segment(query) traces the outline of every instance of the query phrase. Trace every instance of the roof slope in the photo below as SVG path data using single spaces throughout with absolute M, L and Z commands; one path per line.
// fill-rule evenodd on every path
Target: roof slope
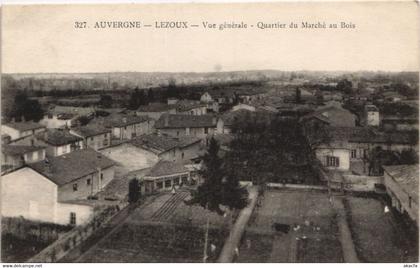
M 207 127 L 216 127 L 216 118 L 211 115 L 197 115 L 175 114 L 163 114 L 155 124 L 155 128 L 159 129 L 160 128 L 184 128 L 188 127 L 192 128 Z
M 395 165 L 393 166 L 383 166 L 385 172 L 389 174 L 393 178 L 395 182 L 399 184 L 404 191 L 413 196 L 418 198 L 419 186 L 419 165 Z
M 54 146 L 59 146 L 75 142 L 80 141 L 83 139 L 79 137 L 71 134 L 70 132 L 66 130 L 49 129 L 44 133 L 42 133 L 36 136 L 41 139 L 47 143 Z
M 41 146 L 37 146 L 17 145 L 13 145 L 6 144 L 2 145 L 2 152 L 7 155 L 19 156 L 24 154 L 27 153 L 36 151 L 46 148 Z
M 77 150 L 67 154 L 56 157 L 50 158 L 48 160 L 28 165 L 38 172 L 42 174 L 58 185 L 63 185 L 87 175 L 97 172 L 98 168 L 104 169 L 113 166 L 115 163 L 103 155 L 91 149 L 86 149 L 82 150 Z
M 152 152 L 160 153 L 171 150 L 171 149 L 179 147 L 186 147 L 192 144 L 200 142 L 200 139 L 192 137 L 172 137 L 164 135 L 160 136 L 156 134 L 146 134 L 135 138 L 130 141 L 134 146 L 145 148 L 143 149 L 154 151 Z
M 34 130 L 37 129 L 44 128 L 46 127 L 38 123 L 30 121 L 26 121 L 28 122 L 11 122 L 3 125 L 16 129 L 20 131 Z
M 152 167 L 149 172 L 145 175 L 145 179 L 147 179 L 147 177 L 158 177 L 182 173 L 187 173 L 188 171 L 182 164 L 164 160 L 161 160 Z
M 89 125 L 78 127 L 71 130 L 75 132 L 75 133 L 83 137 L 89 137 L 98 135 L 110 132 L 112 131 L 100 125 L 96 124 L 87 124 Z
M 171 110 L 176 108 L 176 105 L 171 105 L 164 103 L 149 103 L 151 104 L 140 106 L 137 110 L 137 111 L 142 112 L 163 112 Z

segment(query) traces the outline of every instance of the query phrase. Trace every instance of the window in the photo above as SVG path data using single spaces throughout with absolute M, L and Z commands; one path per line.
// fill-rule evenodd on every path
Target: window
M 328 156 L 326 158 L 326 163 L 328 167 L 338 167 L 339 165 L 339 159 L 338 157 Z
M 177 136 L 179 136 L 179 131 L 177 131 Z
M 166 180 L 165 183 L 165 188 L 167 188 L 171 187 L 172 183 L 171 184 L 171 180 Z
M 163 187 L 163 182 L 157 182 L 157 184 L 156 184 L 158 189 L 162 189 Z
M 204 132 L 206 134 L 208 134 L 208 127 L 205 127 Z
M 76 182 L 74 185 L 73 183 L 73 191 L 77 191 L 78 190 L 78 186 Z
M 184 152 L 182 152 L 182 156 L 181 154 L 182 159 L 184 159 Z
M 107 138 L 107 133 L 105 133 L 104 136 L 104 138 Z
M 108 140 L 106 137 L 103 141 L 103 146 L 108 146 Z
M 356 158 L 357 156 L 357 150 L 356 149 L 352 149 L 351 152 L 351 158 Z
M 76 225 L 76 213 L 74 212 L 70 212 L 70 225 Z
M 174 185 L 179 185 L 180 181 L 180 178 L 178 177 L 177 176 L 174 180 Z
M 93 141 L 94 138 L 92 137 L 90 137 L 90 141 Z
M 103 180 L 104 178 L 104 176 L 102 172 L 100 175 L 100 179 Z
M 412 208 L 412 198 L 413 197 L 409 196 L 409 208 Z
M 27 159 L 28 161 L 32 161 L 33 157 L 33 153 L 31 152 L 30 151 L 27 155 Z
M 87 179 L 87 185 L 91 185 L 91 179 Z

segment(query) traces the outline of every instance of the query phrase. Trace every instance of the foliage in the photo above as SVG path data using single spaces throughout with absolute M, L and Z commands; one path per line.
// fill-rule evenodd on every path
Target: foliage
M 301 90 L 298 88 L 296 88 L 295 93 L 295 101 L 297 104 L 301 103 L 302 99 L 301 98 Z
M 139 107 L 139 106 L 148 104 L 147 96 L 144 91 L 145 90 L 139 90 L 139 88 L 137 86 L 134 91 L 131 94 L 128 106 L 129 109 L 134 110 L 138 109 Z
M 89 117 L 85 116 L 81 116 L 77 119 L 81 126 L 83 126 L 87 125 L 90 121 L 91 119 Z
M 204 178 L 204 182 L 198 187 L 196 191 L 192 193 L 193 197 L 191 203 L 197 203 L 203 207 L 212 211 L 214 211 L 223 216 L 224 212 L 221 208 L 222 205 L 234 209 L 241 209 L 245 207 L 247 203 L 247 198 L 248 194 L 247 190 L 239 185 L 239 181 L 232 172 L 227 171 L 223 160 L 219 155 L 220 147 L 216 140 L 212 137 L 209 144 L 208 150 L 203 157 L 203 167 L 199 174 Z
M 99 105 L 104 108 L 111 108 L 112 106 L 113 101 L 111 95 L 103 94 L 101 94 L 100 97 Z
M 22 91 L 17 94 L 14 98 L 14 104 L 11 110 L 7 116 L 9 120 L 10 119 L 14 118 L 17 120 L 23 119 L 27 121 L 33 120 L 33 121 L 37 122 L 43 118 L 44 111 L 38 101 L 29 99 L 26 93 Z
M 343 79 L 338 82 L 336 87 L 338 91 L 340 91 L 346 94 L 351 94 L 352 92 L 352 82 L 346 79 Z
M 129 184 L 128 199 L 129 203 L 133 203 L 137 202 L 140 198 L 141 194 L 140 189 L 141 191 L 138 179 L 134 178 L 130 180 Z

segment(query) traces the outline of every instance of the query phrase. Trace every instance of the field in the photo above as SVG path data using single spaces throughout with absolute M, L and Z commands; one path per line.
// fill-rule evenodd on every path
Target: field
M 377 199 L 369 198 L 349 197 L 347 198 L 351 213 L 351 225 L 352 233 L 358 255 L 361 261 L 366 262 L 418 262 L 418 243 L 416 239 L 412 239 L 417 235 L 408 234 L 396 221 L 392 213 L 384 213 L 384 204 Z
M 327 194 L 318 192 L 304 191 L 269 190 L 260 201 L 260 205 L 255 210 L 242 241 L 237 262 L 342 262 L 342 254 L 339 240 L 337 234 L 338 230 L 335 218 L 335 214 L 329 202 Z M 272 227 L 277 224 L 281 224 L 290 228 L 288 232 L 277 231 Z
M 179 191 L 175 194 L 167 193 L 161 194 L 133 211 L 130 216 L 108 235 L 84 253 L 77 261 L 82 262 L 162 262 L 166 263 L 175 262 L 201 262 L 203 257 L 205 230 L 207 215 L 210 215 L 209 242 L 217 247 L 214 251 L 209 250 L 209 261 L 215 261 L 223 245 L 225 238 L 228 234 L 228 217 L 224 217 L 208 212 L 199 206 L 186 206 L 182 200 L 189 197 L 188 191 Z

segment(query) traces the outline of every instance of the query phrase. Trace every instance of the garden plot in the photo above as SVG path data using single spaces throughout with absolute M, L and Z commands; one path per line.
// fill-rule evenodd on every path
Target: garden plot
M 183 200 L 189 197 L 189 192 L 185 190 L 178 190 L 175 194 L 169 193 L 163 193 L 153 196 L 151 200 L 138 208 L 111 233 L 92 247 L 78 259 L 78 262 L 201 262 L 203 257 L 204 243 L 206 220 L 208 216 L 210 220 L 208 251 L 209 255 L 209 262 L 216 261 L 228 234 L 228 218 L 207 211 L 199 206 L 186 206 Z
M 412 235 L 406 233 L 397 223 L 391 213 L 384 213 L 384 205 L 380 200 L 371 198 L 347 197 L 348 203 L 350 210 L 350 226 L 358 255 L 361 261 L 366 262 L 418 262 L 418 250 L 417 241 L 411 237 Z
M 253 214 L 242 241 L 239 251 L 239 256 L 236 261 L 239 262 L 342 262 L 342 256 L 334 210 L 329 202 L 328 195 L 324 193 L 309 191 L 301 191 L 271 190 L 266 192 Z

